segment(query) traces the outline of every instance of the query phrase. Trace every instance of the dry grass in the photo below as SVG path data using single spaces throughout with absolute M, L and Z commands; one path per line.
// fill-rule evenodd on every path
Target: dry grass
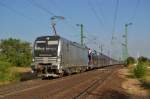
M 29 67 L 15 67 L 13 66 L 9 68 L 9 72 L 4 76 L 8 79 L 4 80 L 0 80 L 0 85 L 3 85 L 8 84 L 13 82 L 17 82 L 20 81 L 21 75 L 22 74 L 26 73 L 31 71 L 31 68 Z
M 125 89 L 127 93 L 138 96 L 139 95 L 143 96 L 147 96 L 148 98 L 149 94 L 149 90 L 144 87 L 143 86 L 142 82 L 141 82 L 137 79 L 133 77 L 129 77 L 132 75 L 131 72 L 130 73 L 128 69 L 121 69 L 119 72 L 120 77 L 125 79 L 125 80 L 122 84 L 122 88 L 124 88 Z
M 148 69 L 147 74 L 142 80 L 141 78 L 142 85 L 143 87 L 150 90 L 150 69 Z
M 19 73 L 24 73 L 32 71 L 31 70 L 31 68 L 29 67 L 13 67 L 12 69 Z

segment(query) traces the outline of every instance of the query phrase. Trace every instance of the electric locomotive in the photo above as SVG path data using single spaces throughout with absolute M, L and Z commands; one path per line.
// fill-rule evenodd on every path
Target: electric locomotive
M 54 76 L 54 77 L 61 76 L 65 73 L 65 74 L 69 74 L 79 72 L 86 71 L 88 68 L 88 60 L 89 62 L 88 55 L 88 48 L 85 46 L 78 44 L 78 43 L 67 40 L 59 36 L 43 36 L 36 38 L 36 39 L 34 43 L 33 52 L 33 59 L 32 70 L 39 76 L 45 77 Z

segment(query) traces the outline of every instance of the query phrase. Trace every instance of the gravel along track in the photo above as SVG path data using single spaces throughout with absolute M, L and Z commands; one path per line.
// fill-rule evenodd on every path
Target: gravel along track
M 123 66 L 113 66 L 109 67 L 106 67 L 101 69 L 97 69 L 90 71 L 82 73 L 64 77 L 56 79 L 50 80 L 39 80 L 41 79 L 26 81 L 25 82 L 11 85 L 2 87 L 0 87 L 0 98 L 3 99 L 79 99 L 81 98 L 86 99 L 83 97 L 89 97 L 89 94 L 87 93 L 94 91 L 105 83 L 105 80 L 110 79 L 113 75 L 117 69 L 121 68 Z M 89 99 L 92 98 L 91 95 Z M 115 79 L 114 77 L 113 79 Z

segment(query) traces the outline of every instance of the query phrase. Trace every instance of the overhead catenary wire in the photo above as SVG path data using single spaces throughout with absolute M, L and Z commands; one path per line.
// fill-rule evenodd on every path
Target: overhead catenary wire
M 31 22 L 37 23 L 37 21 L 36 21 L 32 18 L 17 10 L 10 6 L 9 6 L 2 2 L 0 2 L 0 6 L 1 6 L 8 9 L 9 10 L 14 13 L 27 19 L 28 20 L 33 21 Z
M 31 5 L 33 5 L 40 9 L 53 16 L 56 16 L 56 14 L 55 14 L 51 11 L 41 5 L 33 0 L 29 1 L 29 2 L 33 4 Z
M 33 0 L 29 1 L 31 2 L 31 4 L 37 7 L 47 13 L 51 15 L 56 16 L 56 14 L 51 11 L 49 11 L 51 10 L 44 7 L 40 4 L 36 2 Z M 69 22 L 67 22 L 69 21 L 65 19 L 65 21 L 64 21 L 66 24 L 67 25 L 73 29 L 77 31 L 78 30 L 74 27 L 76 26 L 74 26 Z M 58 5 L 53 1 L 55 0 L 51 0 L 54 2 L 50 2 L 54 4 L 52 5 L 55 5 L 57 8 L 54 8 L 60 12 L 64 12 L 62 10 L 58 9 L 59 8 Z M 71 19 L 70 15 L 69 18 Z M 85 28 L 84 27 L 84 29 L 85 29 Z
M 111 42 L 111 57 L 114 58 L 115 58 L 114 53 L 116 53 L 116 50 L 113 48 L 115 48 L 114 44 L 115 46 L 114 42 L 115 38 L 116 26 L 117 17 L 119 5 L 119 0 L 116 0 L 115 4 L 115 8 L 113 21 L 112 26 L 112 36 L 110 44 Z
M 46 12 L 51 15 L 56 16 L 56 14 L 51 11 L 49 10 L 51 9 L 48 9 L 39 4 L 33 0 L 31 0 L 32 2 L 31 3 L 35 6 Z M 76 30 L 72 25 L 68 23 L 69 25 L 70 26 Z M 55 5 L 57 4 L 52 0 L 54 2 L 51 2 Z M 58 11 L 58 7 L 57 5 L 57 9 Z M 67 19 L 66 22 L 68 22 Z M 61 10 L 61 12 L 62 12 L 62 11 Z
M 58 16 L 53 12 L 50 10 L 52 9 L 47 9 L 47 8 L 42 6 L 42 5 L 38 3 L 33 0 L 29 1 L 32 5 L 36 7 L 49 14 L 53 16 Z M 67 20 L 66 18 L 64 22 L 67 24 L 65 25 L 67 25 L 72 28 L 72 29 L 77 30 L 74 26 L 67 21 Z M 55 5 L 57 4 L 53 1 L 52 3 Z M 58 6 L 57 9 L 58 11 Z M 62 12 L 61 10 L 60 12 Z M 55 9 L 56 9 L 56 8 L 55 7 Z
M 112 32 L 112 39 L 111 39 L 113 43 L 114 36 L 116 29 L 116 24 L 118 11 L 119 4 L 119 0 L 116 0 L 115 10 L 114 15 L 113 23 Z
M 140 4 L 140 0 L 137 0 L 135 7 L 132 14 L 129 18 L 126 23 L 129 22 L 134 19 L 137 13 L 137 9 L 138 9 Z
M 89 0 L 87 1 L 89 6 L 91 10 L 94 14 L 98 21 L 100 25 L 104 26 L 102 19 L 100 18 L 98 14 L 93 5 L 90 1 L 91 0 Z
M 67 17 L 65 21 L 64 22 L 70 27 L 74 30 L 77 31 L 77 30 L 74 25 L 76 24 L 72 25 L 68 20 L 68 17 L 71 21 L 72 17 L 68 15 L 67 16 Z M 61 13 L 64 12 L 58 5 L 54 0 L 51 0 L 51 1 L 50 5 L 52 2 L 54 6 L 55 5 L 57 8 L 54 8 Z
M 104 14 L 101 6 L 99 0 L 95 0 L 95 4 L 98 8 L 100 14 L 99 14 L 104 21 L 105 16 L 104 18 Z
M 105 25 L 104 22 L 103 22 L 104 20 L 102 20 L 103 16 L 102 13 L 100 13 L 100 11 L 99 12 L 100 13 L 101 17 L 99 15 L 98 12 L 96 10 L 93 4 L 90 0 L 87 1 L 89 7 L 95 16 L 102 30 L 103 29 L 103 32 L 107 33 L 105 31 L 108 30 L 105 28 Z M 102 18 L 101 17 L 102 17 Z

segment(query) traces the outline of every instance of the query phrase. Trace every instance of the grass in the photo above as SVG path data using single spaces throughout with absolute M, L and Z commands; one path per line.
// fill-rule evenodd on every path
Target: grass
M 142 84 L 142 88 L 143 87 L 146 89 L 150 89 L 150 75 L 148 79 L 144 79 L 140 80 Z
M 133 70 L 133 73 L 136 78 L 142 78 L 146 75 L 147 69 L 147 68 L 144 64 L 140 63 L 138 64 L 137 64 Z
M 7 71 L 2 73 L 1 71 L 0 79 L 0 83 L 1 85 L 6 84 L 13 82 L 15 82 L 20 80 L 20 73 L 16 72 L 17 71 L 11 68 L 13 67 L 9 67 L 8 69 L 7 67 Z
M 13 66 L 7 62 L 4 62 L 0 61 L 0 85 L 8 84 L 13 82 L 17 82 L 20 81 L 21 77 L 21 74 L 27 72 L 29 72 L 31 70 L 30 67 L 17 67 Z
M 31 70 L 31 68 L 29 67 L 13 67 L 12 69 L 16 70 L 18 73 L 23 73 L 32 71 Z
M 143 87 L 147 89 L 150 89 L 150 69 L 148 69 L 147 75 L 140 80 L 142 84 Z
M 135 67 L 134 65 L 129 67 L 128 66 L 129 72 L 131 75 L 128 75 L 129 78 L 135 78 L 139 80 L 141 83 L 143 88 L 144 87 L 146 89 L 150 89 L 150 68 L 148 68 L 148 65 L 144 63 L 145 64 L 137 64 Z

